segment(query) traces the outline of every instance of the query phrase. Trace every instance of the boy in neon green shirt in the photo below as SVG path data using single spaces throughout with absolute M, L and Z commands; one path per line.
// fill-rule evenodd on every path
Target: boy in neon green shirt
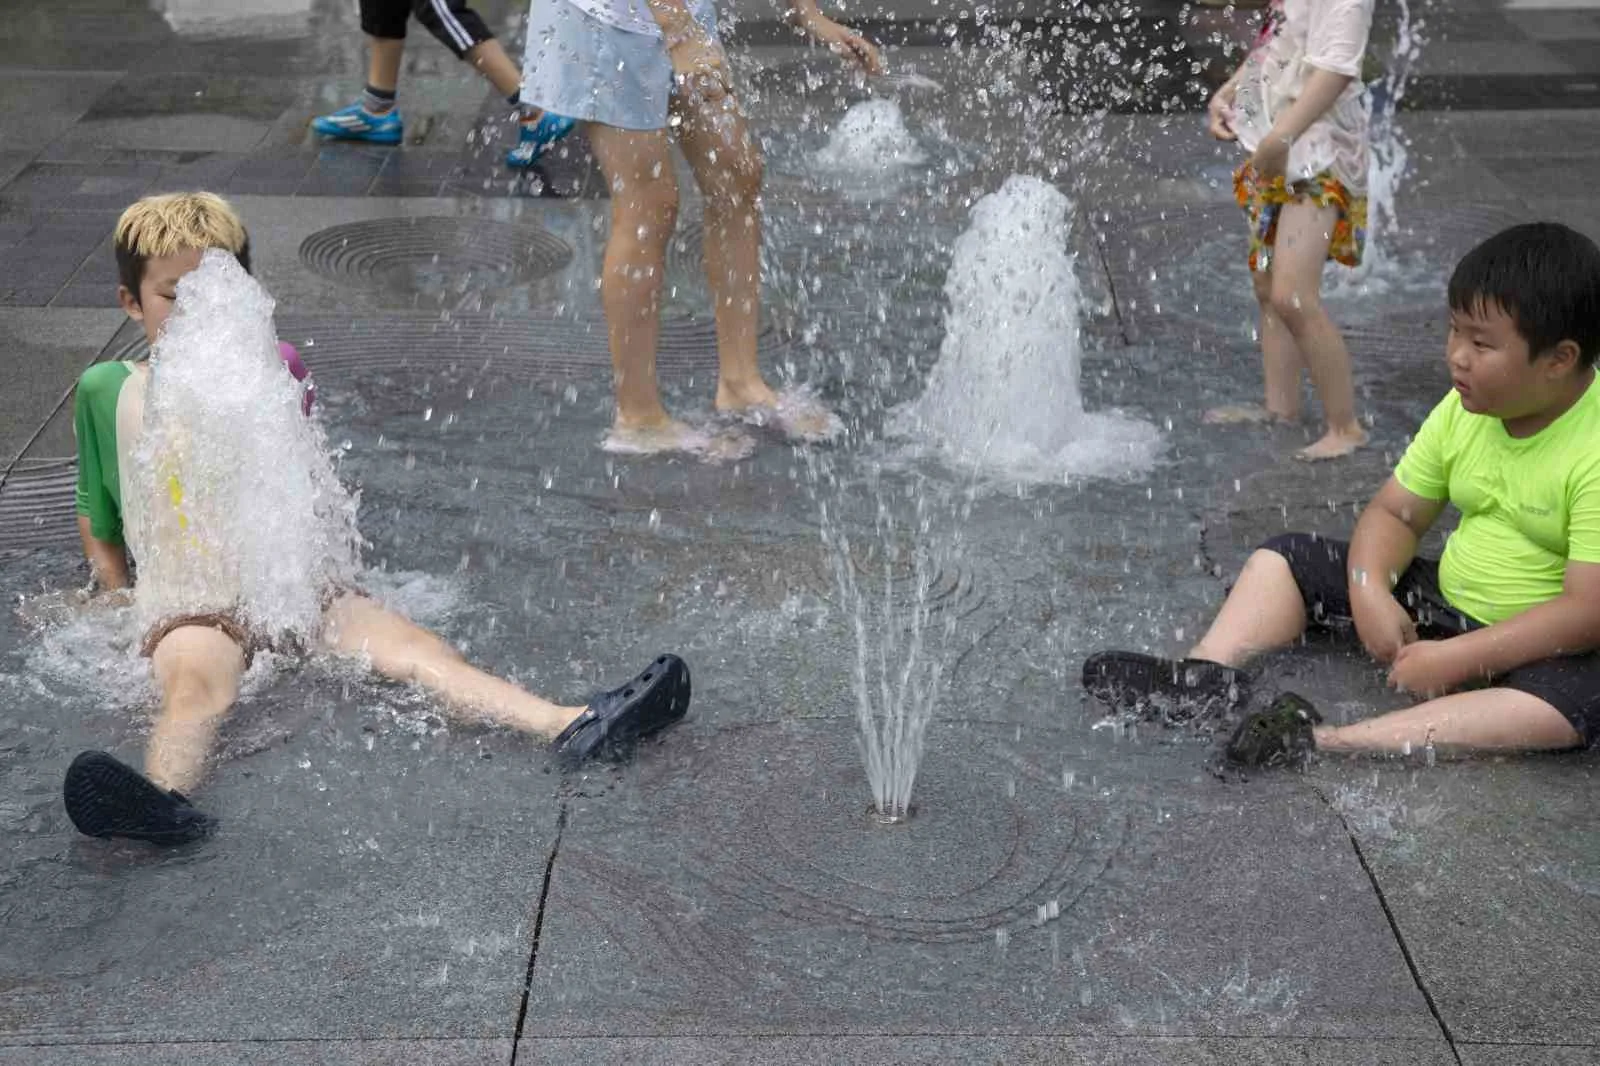
M 1430 413 L 1390 478 L 1364 511 L 1349 544 L 1299 532 L 1272 538 L 1252 555 L 1206 635 L 1183 659 L 1169 660 L 1127 652 L 1101 652 L 1084 663 L 1084 685 L 1093 695 L 1115 706 L 1175 708 L 1180 716 L 1246 700 L 1253 678 L 1242 667 L 1256 654 L 1293 643 L 1313 624 L 1350 620 L 1367 652 L 1387 666 L 1389 685 L 1424 699 L 1413 707 L 1343 726 L 1325 726 L 1309 702 L 1289 692 L 1245 717 L 1226 747 L 1229 758 L 1244 765 L 1296 764 L 1312 751 L 1402 753 L 1425 748 L 1488 751 L 1569 749 L 1600 741 L 1600 388 L 1594 384 L 1600 347 L 1600 247 L 1564 226 L 1542 223 L 1514 227 L 1484 242 L 1461 261 L 1449 282 L 1450 330 L 1445 359 L 1455 388 Z M 1463 516 L 1438 562 L 1416 556 L 1418 543 L 1449 504 Z
M 138 464 L 151 461 L 136 446 L 145 428 L 145 390 L 158 364 L 99 364 L 83 374 L 74 403 L 80 467 L 78 501 L 80 534 L 98 588 L 123 596 L 132 591 L 137 606 L 159 605 L 161 613 L 143 637 L 140 653 L 150 658 L 162 704 L 152 723 L 142 773 L 105 752 L 85 751 L 69 766 L 63 788 L 66 812 L 83 833 L 177 845 L 210 833 L 216 822 L 192 803 L 186 794 L 201 782 L 220 724 L 238 698 L 241 678 L 254 652 L 275 647 L 276 634 L 259 632 L 237 605 L 238 585 L 195 583 L 188 570 L 163 583 L 158 562 L 173 554 L 169 524 L 134 520 L 165 504 L 139 489 Z M 375 674 L 427 688 L 457 715 L 553 738 L 552 749 L 565 762 L 624 754 L 635 741 L 682 718 L 691 695 L 688 667 L 677 656 L 661 655 L 628 683 L 591 698 L 585 707 L 557 705 L 472 666 L 448 643 L 350 587 L 337 585 L 316 590 L 323 597 L 315 651 L 363 657 Z M 159 343 L 183 277 L 198 268 L 207 249 L 226 251 L 247 268 L 247 239 L 243 225 L 226 201 L 208 193 L 182 193 L 144 198 L 125 211 L 114 234 L 121 305 L 142 327 L 159 363 Z M 226 556 L 231 544 L 206 542 L 204 550 Z M 130 559 L 148 564 L 137 588 Z

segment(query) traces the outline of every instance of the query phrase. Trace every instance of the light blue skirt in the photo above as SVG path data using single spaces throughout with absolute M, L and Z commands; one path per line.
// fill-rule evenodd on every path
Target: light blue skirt
M 673 86 L 672 66 L 661 37 L 619 29 L 597 19 L 566 0 L 533 0 L 529 17 L 521 97 L 524 102 L 567 117 L 628 130 L 666 129 Z M 690 0 L 689 10 L 715 40 L 715 15 L 709 0 Z

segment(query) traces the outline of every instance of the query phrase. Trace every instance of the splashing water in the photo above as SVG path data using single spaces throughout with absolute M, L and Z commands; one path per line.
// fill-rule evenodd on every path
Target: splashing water
M 179 281 L 175 310 L 153 348 L 143 436 L 136 446 L 125 507 L 130 546 L 139 567 L 135 608 L 145 626 L 179 614 L 234 610 L 246 625 L 264 634 L 289 635 L 308 642 L 318 633 L 325 591 L 355 575 L 360 543 L 355 524 L 356 498 L 339 483 L 320 425 L 302 414 L 300 392 L 280 360 L 272 318 L 274 301 L 228 254 L 207 251 L 199 268 Z
M 897 167 L 918 165 L 927 161 L 924 151 L 907 128 L 899 105 L 890 99 L 874 99 L 857 104 L 849 109 L 834 128 L 828 142 L 814 157 L 815 163 L 830 170 L 855 173 L 887 171 Z
M 955 543 L 934 533 L 927 492 L 917 492 L 913 525 L 917 535 L 908 542 L 902 539 L 902 529 L 880 494 L 875 531 L 860 576 L 882 587 L 863 589 L 849 536 L 822 505 L 822 536 L 830 551 L 836 584 L 851 616 L 857 651 L 853 685 L 860 744 L 876 815 L 887 824 L 910 817 L 912 792 L 921 759 L 925 733 L 944 683 L 945 648 L 954 631 L 955 618 L 948 616 L 940 626 L 931 625 L 930 592 Z
M 1362 263 L 1352 270 L 1329 264 L 1327 296 L 1331 299 L 1366 297 L 1422 287 L 1431 292 L 1438 281 L 1423 263 L 1406 264 L 1391 249 L 1392 242 L 1401 234 L 1395 199 L 1409 167 L 1409 150 L 1395 120 L 1400 100 L 1404 97 L 1414 63 L 1423 48 L 1422 21 L 1413 22 L 1408 0 L 1400 0 L 1400 19 L 1395 47 L 1385 76 L 1370 92 L 1370 158 L 1368 174 L 1368 223 Z
M 1026 175 L 1012 175 L 999 190 L 977 202 L 969 229 L 957 240 L 945 288 L 949 306 L 942 350 L 921 397 L 898 410 L 890 421 L 891 432 L 936 444 L 954 461 L 1025 480 L 1046 481 L 1077 475 L 1107 476 L 1148 470 L 1162 443 L 1155 426 L 1119 414 L 1085 412 L 1079 386 L 1081 352 L 1080 293 L 1069 248 L 1071 201 L 1050 183 Z

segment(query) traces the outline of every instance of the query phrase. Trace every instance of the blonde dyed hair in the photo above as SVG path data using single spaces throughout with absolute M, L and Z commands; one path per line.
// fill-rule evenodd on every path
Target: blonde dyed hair
M 138 299 L 147 261 L 194 249 L 206 250 L 215 248 L 233 253 L 248 272 L 250 266 L 248 234 L 239 216 L 225 199 L 210 192 L 184 192 L 151 196 L 140 199 L 124 211 L 115 229 L 114 246 L 120 281 Z

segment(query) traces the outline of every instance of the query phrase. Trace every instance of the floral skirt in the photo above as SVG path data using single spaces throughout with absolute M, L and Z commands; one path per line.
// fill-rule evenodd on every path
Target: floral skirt
M 1340 213 L 1334 224 L 1328 254 L 1329 259 L 1350 267 L 1357 267 L 1362 259 L 1366 238 L 1368 199 L 1351 195 L 1346 187 L 1328 171 L 1323 171 L 1309 179 L 1295 182 L 1291 188 L 1281 175 L 1264 184 L 1248 162 L 1234 173 L 1234 198 L 1248 216 L 1250 227 L 1249 265 L 1252 271 L 1268 270 L 1282 205 L 1304 200 L 1321 207 L 1336 206 Z

